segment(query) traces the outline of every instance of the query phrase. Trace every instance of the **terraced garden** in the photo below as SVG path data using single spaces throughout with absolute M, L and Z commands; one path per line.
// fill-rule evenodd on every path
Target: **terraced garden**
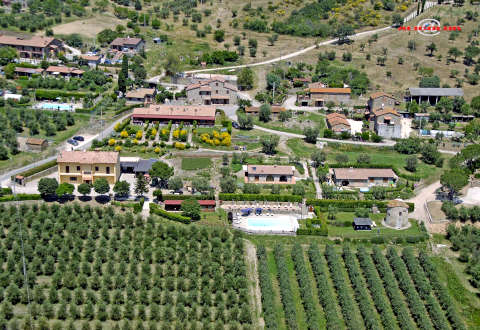
M 353 248 L 346 244 L 341 248 L 330 244 L 321 247 L 317 245 L 303 246 L 298 243 L 294 245 L 275 245 L 272 249 L 261 245 L 257 248 L 258 267 L 263 306 L 263 312 L 266 328 L 273 329 L 457 329 L 477 328 L 478 324 L 466 324 L 464 320 L 469 319 L 458 306 L 459 302 L 454 300 L 437 276 L 438 271 L 429 256 L 423 251 L 418 254 L 411 246 L 399 251 L 392 247 L 388 248 L 386 252 L 375 246 L 368 250 L 364 247 Z

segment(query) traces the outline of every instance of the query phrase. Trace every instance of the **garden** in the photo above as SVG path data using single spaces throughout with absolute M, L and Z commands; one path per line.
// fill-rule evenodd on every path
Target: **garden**
M 3 219 L 0 253 L 5 269 L 0 275 L 1 309 L 0 323 L 3 328 L 48 328 L 61 329 L 82 326 L 82 328 L 103 328 L 142 329 L 148 325 L 151 329 L 173 327 L 206 327 L 238 329 L 253 327 L 250 291 L 247 279 L 243 239 L 225 229 L 178 225 L 156 216 L 152 216 L 145 220 L 128 212 L 123 214 L 116 213 L 112 207 L 102 208 L 76 204 L 62 206 L 56 204 L 44 205 L 0 206 L 0 213 Z M 23 276 L 22 251 L 25 255 L 27 277 Z M 21 233 L 22 244 L 17 240 Z

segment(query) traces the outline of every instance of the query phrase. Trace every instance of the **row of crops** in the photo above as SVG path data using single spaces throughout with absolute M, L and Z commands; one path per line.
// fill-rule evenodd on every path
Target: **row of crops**
M 130 213 L 118 214 L 111 208 L 93 208 L 76 204 L 63 206 L 42 204 L 30 206 L 23 205 L 19 208 L 0 205 L 0 264 L 0 328 L 28 327 L 29 322 L 39 328 L 53 328 L 64 329 L 73 324 L 79 328 L 125 328 L 192 329 L 198 328 L 225 329 L 251 329 L 253 325 L 249 284 L 247 280 L 243 241 L 240 237 L 225 230 L 167 224 L 158 217 L 150 217 L 145 220 Z M 26 278 L 23 272 L 23 254 L 26 262 Z
M 315 329 L 438 329 L 467 329 L 454 303 L 447 290 L 437 278 L 437 271 L 426 252 L 416 253 L 410 246 L 399 252 L 393 248 L 388 248 L 385 252 L 375 245 L 371 250 L 359 246 L 356 250 L 345 244 L 341 249 L 329 244 L 325 248 L 314 245 L 307 247 L 296 244 L 292 246 L 277 244 L 271 250 L 259 245 L 257 251 L 259 276 L 263 307 L 263 317 L 267 329 L 298 329 L 302 328 Z

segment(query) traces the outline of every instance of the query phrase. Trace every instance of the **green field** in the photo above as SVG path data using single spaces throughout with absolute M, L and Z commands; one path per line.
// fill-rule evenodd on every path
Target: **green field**
M 254 122 L 254 124 L 259 126 L 280 131 L 298 134 L 303 134 L 304 127 L 306 122 L 314 122 L 314 127 L 318 127 L 320 130 L 319 137 L 323 136 L 323 131 L 325 128 L 325 116 L 315 113 L 305 113 L 307 114 L 302 114 L 288 120 L 290 122 L 295 122 L 299 124 L 287 128 L 285 123 L 278 120 L 274 120 L 267 122 L 260 121 L 256 116 Z
M 210 158 L 202 158 L 198 157 L 200 158 L 182 158 L 182 160 L 181 164 L 182 170 L 196 170 L 208 168 L 212 166 L 212 162 Z
M 457 304 L 457 295 L 445 293 L 445 282 L 436 280 L 436 271 L 440 272 L 427 254 L 417 257 L 414 250 L 407 248 L 398 252 L 391 247 L 385 256 L 382 250 L 376 247 L 371 250 L 363 248 L 353 249 L 346 245 L 341 249 L 329 244 L 325 248 L 317 245 L 280 245 L 276 244 L 272 247 L 259 246 L 257 252 L 260 283 L 262 290 L 263 309 L 265 322 L 270 328 L 287 329 L 294 327 L 301 329 L 417 329 L 426 328 L 465 329 L 465 320 L 472 329 L 478 325 L 478 321 L 471 323 L 465 312 Z M 453 300 L 455 305 L 450 307 Z
M 314 151 L 318 149 L 315 145 L 308 143 L 306 143 L 303 139 L 297 138 L 288 139 L 286 143 L 288 148 L 292 151 L 294 155 L 303 158 L 309 159 L 313 151 Z

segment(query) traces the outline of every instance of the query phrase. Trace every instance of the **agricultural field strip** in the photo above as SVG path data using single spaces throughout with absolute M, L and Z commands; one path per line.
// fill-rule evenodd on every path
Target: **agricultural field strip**
M 326 258 L 334 285 L 337 292 L 338 298 L 347 327 L 351 329 L 366 329 L 361 319 L 359 309 L 347 287 L 348 287 L 347 280 L 341 265 L 340 259 L 337 254 L 334 247 L 327 245 L 325 249 L 325 254 Z
M 266 250 L 264 246 L 258 246 L 257 250 L 258 268 L 258 273 L 262 299 L 262 305 L 263 315 L 265 323 L 265 327 L 268 329 L 278 329 L 278 321 L 276 315 L 274 298 L 275 294 L 270 276 Z
M 343 249 L 343 257 L 346 268 L 353 288 L 355 293 L 355 299 L 356 299 L 365 323 L 366 329 L 382 329 L 377 312 L 373 305 L 364 281 L 361 274 L 360 269 L 355 259 L 355 257 L 349 247 L 346 244 Z

